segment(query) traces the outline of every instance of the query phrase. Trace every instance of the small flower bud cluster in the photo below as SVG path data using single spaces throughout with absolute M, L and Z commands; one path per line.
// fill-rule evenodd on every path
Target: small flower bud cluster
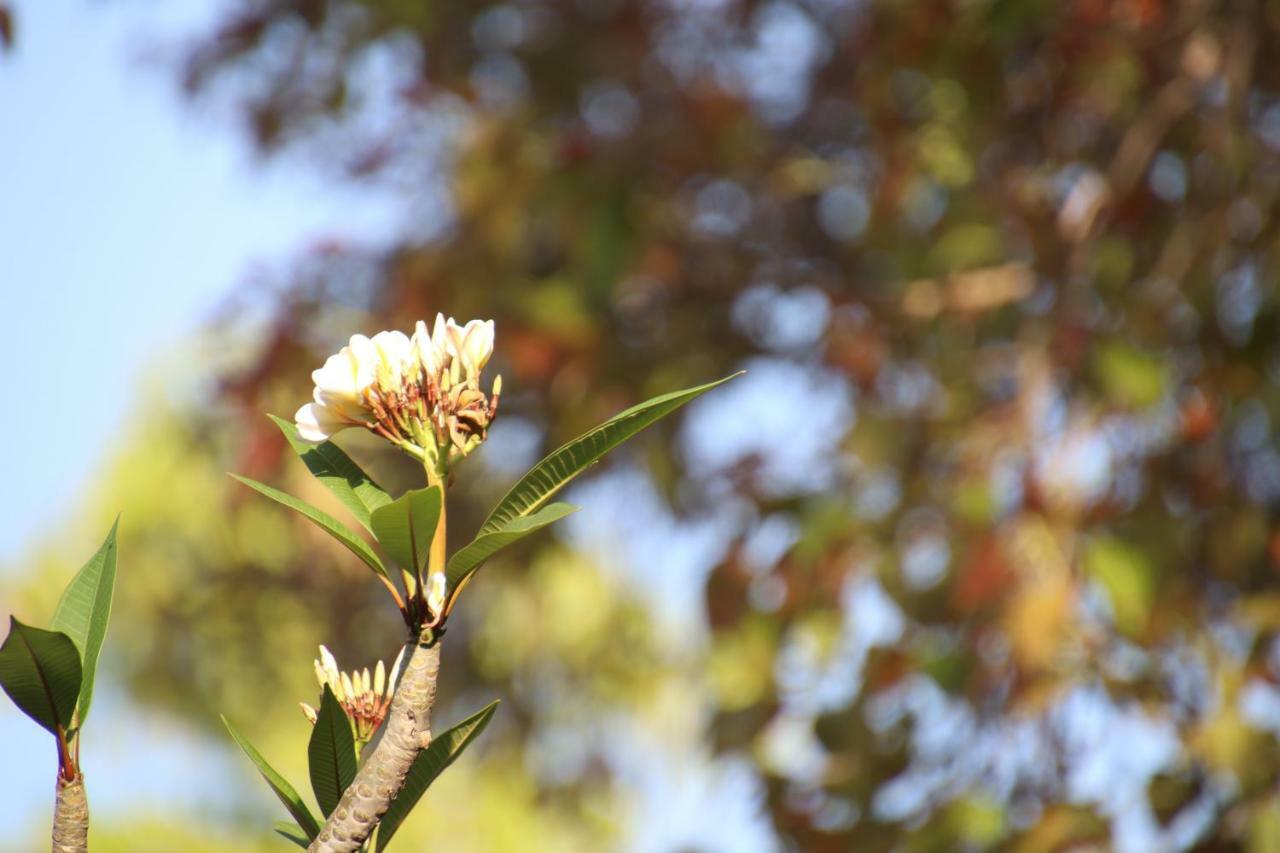
M 372 673 L 367 668 L 349 673 L 339 671 L 335 658 L 325 646 L 320 645 L 320 658 L 314 661 L 315 675 L 322 692 L 328 686 L 352 723 L 355 740 L 367 743 L 384 720 L 390 706 L 404 653 L 403 648 L 397 657 L 388 676 L 382 661 L 378 661 Z M 315 708 L 305 703 L 299 703 L 304 714 L 314 726 L 318 716 Z
M 471 320 L 464 327 L 440 314 L 430 334 L 424 321 L 419 321 L 411 338 L 398 331 L 382 331 L 370 338 L 359 334 L 311 375 L 315 383 L 314 402 L 300 408 L 295 417 L 300 437 L 312 441 L 326 441 L 333 433 L 350 426 L 363 426 L 441 469 L 472 452 L 483 441 L 496 414 L 502 379 L 496 376 L 488 396 L 480 386 L 481 372 L 494 351 L 494 321 Z

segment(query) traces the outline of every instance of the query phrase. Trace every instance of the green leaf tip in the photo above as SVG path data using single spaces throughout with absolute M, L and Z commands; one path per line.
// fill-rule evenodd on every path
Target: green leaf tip
M 97 664 L 106 635 L 111 614 L 115 585 L 118 550 L 117 537 L 119 518 L 118 515 L 102 545 L 75 575 L 64 590 L 53 615 L 51 627 L 68 635 L 81 655 L 82 675 L 76 712 L 76 726 L 82 726 L 88 714 L 92 699 Z

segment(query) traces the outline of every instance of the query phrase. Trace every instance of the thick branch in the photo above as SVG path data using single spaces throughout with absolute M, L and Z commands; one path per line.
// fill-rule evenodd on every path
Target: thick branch
M 89 816 L 87 800 L 82 774 L 70 782 L 65 781 L 59 772 L 52 835 L 52 853 L 86 853 L 88 849 L 88 836 Z
M 430 740 L 430 712 L 434 701 L 439 667 L 439 640 L 427 645 L 412 642 L 412 652 L 395 693 L 382 736 L 362 764 L 353 782 L 347 789 L 317 837 L 308 848 L 309 853 L 355 853 L 372 833 L 379 820 L 401 789 L 413 761 Z

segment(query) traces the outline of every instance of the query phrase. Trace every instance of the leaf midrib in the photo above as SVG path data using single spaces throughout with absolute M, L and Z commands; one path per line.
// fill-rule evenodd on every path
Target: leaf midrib
M 55 700 L 49 685 L 49 680 L 34 649 L 20 629 L 15 628 L 18 638 L 26 648 L 37 671 L 42 689 L 49 704 L 56 727 L 61 730 L 66 728 L 60 717 Z

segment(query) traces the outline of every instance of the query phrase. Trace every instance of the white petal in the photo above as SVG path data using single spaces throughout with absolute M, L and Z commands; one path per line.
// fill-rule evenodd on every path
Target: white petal
M 301 407 L 295 414 L 295 422 L 299 435 L 303 440 L 315 442 L 326 441 L 333 434 L 340 430 L 349 426 L 349 422 L 327 407 L 316 403 L 310 403 Z
M 385 358 L 393 358 L 401 362 L 407 361 L 412 356 L 412 344 L 410 338 L 398 330 L 381 331 L 373 337 L 372 341 L 381 356 Z
M 372 342 L 378 360 L 375 371 L 378 381 L 390 390 L 397 390 L 402 383 L 405 376 L 412 369 L 413 355 L 413 346 L 409 338 L 400 331 L 381 331 L 373 337 Z
M 465 328 L 458 325 L 453 318 L 448 318 L 445 328 L 446 336 L 446 344 L 447 350 L 452 357 L 457 358 L 461 358 L 464 350 L 464 340 L 466 332 Z
M 419 320 L 416 324 L 412 340 L 415 353 L 422 370 L 428 375 L 436 375 L 441 365 L 440 354 L 433 343 L 424 321 Z
M 469 323 L 464 331 L 464 337 L 462 345 L 462 356 L 465 362 L 470 368 L 478 373 L 485 365 L 492 355 L 495 335 L 494 324 L 493 320 L 485 321 L 474 320 Z
M 382 660 L 378 660 L 374 671 L 373 680 L 373 692 L 378 699 L 384 694 L 386 683 L 386 672 Z
M 358 392 L 355 367 L 351 359 L 349 349 L 344 347 L 342 351 L 329 357 L 322 367 L 312 372 L 312 378 L 317 390 L 329 395 L 355 398 Z
M 370 339 L 358 334 L 351 337 L 348 346 L 343 348 L 349 358 L 357 392 L 361 392 L 372 384 L 376 380 L 375 371 L 379 358 L 377 348 Z
M 444 352 L 446 349 L 448 334 L 448 327 L 453 324 L 452 318 L 446 319 L 442 313 L 438 313 L 434 325 L 432 336 L 432 341 L 438 351 Z

